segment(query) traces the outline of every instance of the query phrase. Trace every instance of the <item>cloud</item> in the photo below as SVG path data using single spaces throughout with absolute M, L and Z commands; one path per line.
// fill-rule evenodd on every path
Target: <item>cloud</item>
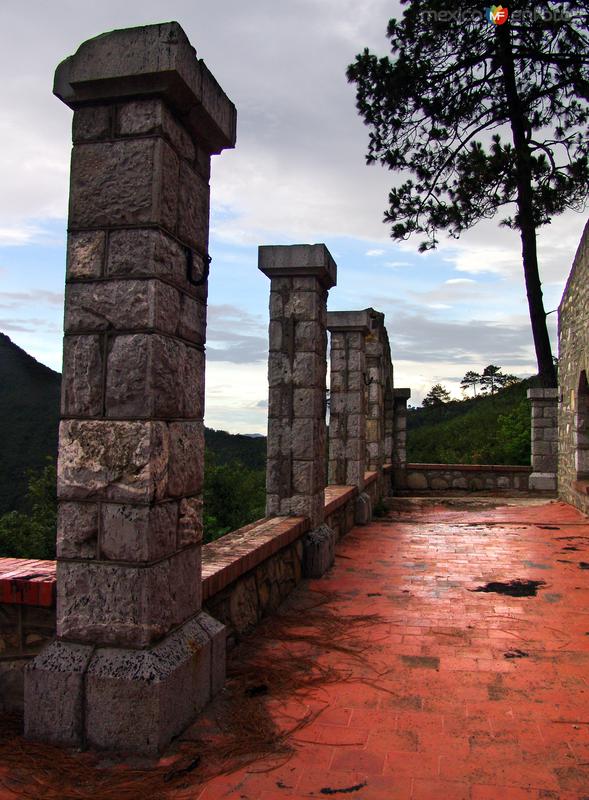
M 386 252 L 382 249 L 370 249 L 366 251 L 366 256 L 370 257 L 374 257 L 382 255 Z
M 268 342 L 266 328 L 262 320 L 261 316 L 252 314 L 236 306 L 225 304 L 223 305 L 212 305 L 208 307 L 207 341 L 206 351 L 208 361 L 220 361 L 238 364 L 249 364 L 267 360 L 268 354 Z
M 10 332 L 17 332 L 39 334 L 39 332 L 57 334 L 61 334 L 61 326 L 42 318 L 25 318 L 21 319 L 15 318 L 4 318 L 0 317 L 0 330 Z
M 412 265 L 412 263 L 407 261 L 387 261 L 386 263 L 385 261 L 385 266 L 392 268 L 407 267 L 413 266 Z
M 445 285 L 463 285 L 476 284 L 475 280 L 463 278 L 458 278 L 454 279 L 450 279 L 445 281 Z
M 64 293 L 38 289 L 25 292 L 0 292 L 0 308 L 9 309 L 13 309 L 25 307 L 32 305 L 38 305 L 63 306 L 64 300 Z

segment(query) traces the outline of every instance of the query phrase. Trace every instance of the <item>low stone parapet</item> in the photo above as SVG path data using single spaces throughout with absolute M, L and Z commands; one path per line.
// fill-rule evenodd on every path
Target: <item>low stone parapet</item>
M 415 494 L 452 491 L 462 492 L 466 491 L 475 492 L 481 491 L 498 493 L 507 492 L 528 492 L 529 477 L 533 468 L 526 466 L 447 464 L 408 463 L 407 467 L 406 480 L 406 489 L 395 492 L 398 494 Z

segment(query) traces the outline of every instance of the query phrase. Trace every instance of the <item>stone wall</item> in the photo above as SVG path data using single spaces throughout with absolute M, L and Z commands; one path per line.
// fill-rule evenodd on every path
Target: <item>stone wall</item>
M 482 491 L 495 493 L 510 492 L 524 492 L 528 490 L 529 477 L 532 471 L 531 467 L 521 466 L 486 465 L 461 465 L 408 463 L 406 474 L 406 488 L 395 493 L 398 494 L 413 494 L 454 491 L 458 493 L 463 492 L 478 492 Z
M 581 239 L 559 309 L 559 380 L 560 400 L 558 412 L 558 491 L 561 498 L 589 514 L 589 386 L 587 380 L 589 376 L 589 225 L 587 225 Z

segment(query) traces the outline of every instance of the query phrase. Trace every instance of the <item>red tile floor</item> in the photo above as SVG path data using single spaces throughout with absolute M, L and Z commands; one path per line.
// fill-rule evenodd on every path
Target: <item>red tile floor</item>
M 442 504 L 404 501 L 386 517 L 349 533 L 338 545 L 335 566 L 322 579 L 302 584 L 283 613 L 265 623 L 232 654 L 228 689 L 142 785 L 145 773 L 103 763 L 98 771 L 88 760 L 84 782 L 79 779 L 79 762 L 91 756 L 73 756 L 61 770 L 61 794 L 44 791 L 55 781 L 45 752 L 38 754 L 45 767 L 37 776 L 37 789 L 26 797 L 187 798 L 194 800 L 266 800 L 333 797 L 360 800 L 508 800 L 532 799 L 577 800 L 589 797 L 589 520 L 565 504 L 528 499 L 495 501 L 481 498 L 471 505 L 458 499 Z M 535 596 L 515 597 L 473 590 L 489 582 L 507 582 L 516 579 L 542 581 Z M 32 786 L 21 767 L 11 785 L 11 769 L 4 768 L 7 799 Z M 220 759 L 212 770 L 227 772 L 206 781 L 211 751 Z M 100 787 L 91 776 L 100 772 L 104 779 Z

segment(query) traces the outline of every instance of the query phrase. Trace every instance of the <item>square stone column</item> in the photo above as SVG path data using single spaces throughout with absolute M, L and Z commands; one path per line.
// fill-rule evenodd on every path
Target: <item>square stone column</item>
M 86 42 L 56 69 L 54 93 L 74 110 L 65 310 L 65 331 L 58 469 L 57 639 L 27 668 L 25 690 L 25 732 L 29 737 L 63 744 L 156 753 L 190 722 L 224 680 L 224 628 L 201 610 L 202 489 L 204 456 L 204 355 L 208 266 L 209 180 L 211 155 L 235 144 L 235 109 L 193 49 L 177 22 L 111 32 Z
M 269 381 L 267 490 L 266 513 L 270 516 L 291 515 L 308 517 L 314 530 L 307 538 L 305 545 L 304 570 L 308 576 L 319 576 L 333 563 L 334 534 L 323 524 L 326 450 L 326 307 L 328 291 L 336 282 L 336 265 L 324 243 L 312 245 L 259 246 L 259 269 L 271 280 L 268 371 Z
M 360 311 L 327 312 L 327 327 L 331 335 L 330 359 L 331 363 L 328 480 L 329 484 L 357 486 L 358 498 L 356 506 L 356 522 L 363 525 L 371 520 L 371 504 L 369 495 L 364 492 L 364 476 L 366 469 L 366 413 L 367 407 L 366 338 L 371 328 L 370 309 Z
M 394 439 L 393 454 L 393 489 L 402 489 L 406 488 L 407 476 L 407 404 L 412 392 L 409 388 L 395 388 L 393 393 L 394 409 L 393 419 L 394 423 L 393 441 Z
M 367 393 L 366 452 L 367 470 L 379 472 L 379 488 L 381 483 L 382 469 L 384 462 L 384 440 L 385 436 L 384 413 L 384 403 L 386 372 L 385 367 L 385 343 L 382 334 L 384 327 L 384 315 L 370 308 L 371 329 L 366 339 Z
M 540 388 L 527 390 L 527 396 L 532 405 L 531 458 L 533 471 L 529 480 L 529 490 L 557 492 L 558 454 L 558 388 Z

